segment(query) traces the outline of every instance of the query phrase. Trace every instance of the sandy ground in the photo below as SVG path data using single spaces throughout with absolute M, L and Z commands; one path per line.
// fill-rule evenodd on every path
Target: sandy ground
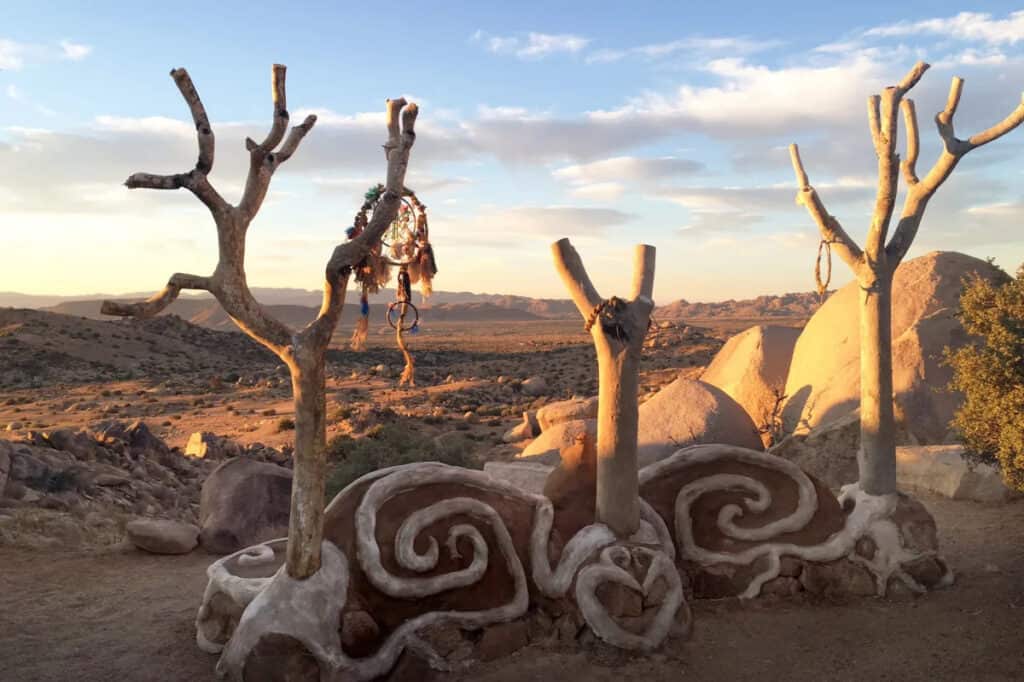
M 841 603 L 775 602 L 699 602 L 695 607 L 696 626 L 692 638 L 651 657 L 624 659 L 531 647 L 505 659 L 476 667 L 448 679 L 480 682 L 587 679 L 596 680 L 1003 680 L 1024 679 L 1024 501 L 997 507 L 922 496 L 938 520 L 945 554 L 959 574 L 956 587 L 909 601 L 862 599 Z M 212 558 L 199 552 L 181 557 L 154 557 L 128 550 L 95 554 L 49 554 L 0 548 L 0 680 L 7 682 L 146 680 L 212 680 L 215 658 L 198 651 L 193 641 L 193 618 L 205 583 L 204 570 Z

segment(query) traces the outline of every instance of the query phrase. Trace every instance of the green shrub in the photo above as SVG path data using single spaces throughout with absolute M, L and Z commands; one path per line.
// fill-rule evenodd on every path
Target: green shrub
M 960 301 L 960 316 L 966 332 L 980 339 L 978 343 L 965 346 L 955 351 L 946 350 L 947 359 L 955 373 L 950 387 L 964 394 L 964 403 L 955 415 L 952 425 L 961 435 L 972 456 L 998 465 L 1006 482 L 1010 487 L 1024 491 L 1024 265 L 1014 279 L 993 283 L 976 276 L 969 281 Z
M 482 468 L 473 452 L 473 444 L 469 439 L 448 435 L 439 441 L 402 423 L 389 423 L 376 426 L 360 439 L 345 435 L 333 437 L 327 445 L 328 473 L 326 488 L 326 498 L 328 502 L 349 483 L 366 474 L 384 468 L 404 464 L 432 461 L 469 468 Z

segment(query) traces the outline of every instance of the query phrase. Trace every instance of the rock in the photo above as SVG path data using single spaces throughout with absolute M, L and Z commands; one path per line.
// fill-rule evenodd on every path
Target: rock
M 982 502 L 1004 502 L 1021 495 L 1006 486 L 997 467 L 984 463 L 970 463 L 966 457 L 964 447 L 960 445 L 900 447 L 896 448 L 898 483 L 901 488 L 921 489 L 937 493 L 949 498 Z
M 501 623 L 486 628 L 478 645 L 478 652 L 481 660 L 486 661 L 493 660 L 507 656 L 528 645 L 529 641 L 529 627 L 527 622 L 522 619 L 508 623 Z
M 797 578 L 793 577 L 780 576 L 765 583 L 762 587 L 760 596 L 778 596 L 785 597 L 792 596 L 800 592 L 803 588 L 800 582 Z
M 640 617 L 643 613 L 643 597 L 640 593 L 621 584 L 612 582 L 605 582 L 598 586 L 596 592 L 597 598 L 605 607 L 609 615 L 616 617 Z
M 814 594 L 825 595 L 846 595 L 873 596 L 877 594 L 877 587 L 874 579 L 868 570 L 845 558 L 834 562 L 826 563 L 818 563 L 808 562 L 805 566 L 799 579 L 805 590 Z
M 530 461 L 518 461 L 514 462 L 485 462 L 483 471 L 498 480 L 508 483 L 528 492 L 539 494 L 543 492 L 546 480 L 554 468 L 554 466 Z
M 8 442 L 0 440 L 0 498 L 4 497 L 4 492 L 8 480 L 11 467 L 11 454 L 12 448 Z
M 744 409 L 720 389 L 702 382 L 679 378 L 663 388 L 639 408 L 638 462 L 641 467 L 664 458 L 686 446 L 707 443 L 728 444 L 758 450 L 763 450 L 761 438 L 753 422 Z
M 10 456 L 9 471 L 9 478 L 22 483 L 30 487 L 39 487 L 44 485 L 53 473 L 50 466 L 28 452 L 29 448 L 14 449 Z
M 503 436 L 503 442 L 510 443 L 514 443 L 529 439 L 535 438 L 540 432 L 537 418 L 533 412 L 525 411 L 523 414 L 523 421 L 519 424 L 508 431 Z
M 440 679 L 441 675 L 430 667 L 427 661 L 413 652 L 410 648 L 406 648 L 400 656 L 394 667 L 387 675 L 381 678 L 386 682 L 431 682 Z
M 764 446 L 771 445 L 771 433 L 781 415 L 782 403 L 791 358 L 800 330 L 796 328 L 758 325 L 750 328 L 730 338 L 715 356 L 699 379 L 704 382 L 719 388 L 743 407 L 761 432 Z
M 860 431 L 859 411 L 842 417 L 806 433 L 798 433 L 790 435 L 771 448 L 769 452 L 794 462 L 805 471 L 820 479 L 832 489 L 837 489 L 846 484 L 855 482 L 858 478 L 857 451 L 859 447 Z
M 521 387 L 522 392 L 527 396 L 536 397 L 542 396 L 546 394 L 548 390 L 548 386 L 546 381 L 543 377 L 537 376 L 529 378 L 522 382 Z
M 552 403 L 544 406 L 537 411 L 536 420 L 539 425 L 540 432 L 546 431 L 556 424 L 577 420 L 596 419 L 598 411 L 598 400 L 596 396 L 585 399 L 574 399 Z
M 233 458 L 218 466 L 203 483 L 200 499 L 199 519 L 201 528 L 200 541 L 204 549 L 212 553 L 227 554 L 257 543 L 287 535 L 291 496 L 292 474 L 290 470 L 276 465 L 243 458 Z
M 994 266 L 975 258 L 955 252 L 933 252 L 900 264 L 894 276 L 892 322 L 894 395 L 898 421 L 917 444 L 940 444 L 946 442 L 950 432 L 949 423 L 961 398 L 945 390 L 953 371 L 943 361 L 944 347 L 960 348 L 970 340 L 956 316 L 964 277 L 974 272 L 989 280 L 1003 280 L 1006 276 Z M 831 296 L 811 318 L 796 343 L 786 384 L 787 401 L 783 413 L 784 431 L 794 433 L 809 430 L 847 415 L 859 406 L 859 284 L 853 281 Z
M 236 442 L 209 432 L 194 432 L 187 443 L 185 451 L 185 456 L 200 459 L 222 459 L 230 457 L 239 457 L 242 453 L 242 448 Z
M 586 434 L 596 439 L 597 431 L 597 423 L 595 418 L 588 420 L 579 420 L 560 423 L 543 432 L 523 450 L 519 457 L 534 462 L 551 465 L 557 465 L 560 459 L 560 451 L 573 445 L 581 435 Z
M 128 538 L 137 548 L 156 554 L 184 554 L 193 550 L 198 545 L 199 528 L 191 524 L 167 520 L 147 519 L 138 519 L 127 523 L 126 530 Z
M 341 641 L 345 651 L 350 657 L 363 657 L 371 654 L 378 643 L 380 628 L 370 614 L 362 610 L 345 612 L 342 617 Z

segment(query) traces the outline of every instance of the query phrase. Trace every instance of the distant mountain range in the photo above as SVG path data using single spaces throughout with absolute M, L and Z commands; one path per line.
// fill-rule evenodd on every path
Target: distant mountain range
M 423 307 L 426 319 L 439 322 L 484 321 L 516 321 L 576 319 L 578 313 L 573 303 L 566 299 L 542 299 L 511 295 L 437 291 Z M 661 319 L 719 319 L 808 318 L 819 305 L 817 295 L 809 292 L 708 303 L 693 303 L 683 300 L 659 307 L 654 316 Z M 101 301 L 107 299 L 138 300 L 150 294 L 63 296 L 45 296 L 0 291 L 0 307 L 32 308 L 93 319 L 105 319 L 99 312 Z M 279 320 L 297 329 L 315 317 L 321 301 L 321 292 L 284 288 L 255 288 L 251 291 Z M 211 295 L 201 293 L 180 296 L 166 311 L 194 324 L 213 329 L 233 329 L 234 325 Z M 371 319 L 382 319 L 388 302 L 395 299 L 394 290 L 383 290 L 371 296 Z M 358 295 L 350 290 L 343 319 L 348 326 L 358 314 Z M 420 294 L 416 292 L 413 299 L 420 305 Z

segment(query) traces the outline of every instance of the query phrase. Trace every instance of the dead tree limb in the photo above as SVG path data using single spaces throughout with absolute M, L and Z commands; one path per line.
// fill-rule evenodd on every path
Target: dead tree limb
M 945 108 L 934 117 L 944 147 L 935 163 L 922 180 L 918 178 L 919 134 L 914 102 L 903 97 L 921 78 L 929 66 L 919 61 L 900 82 L 868 100 L 869 127 L 878 162 L 878 185 L 873 215 L 863 251 L 849 236 L 834 217 L 829 214 L 809 181 L 796 144 L 790 145 L 791 159 L 799 190 L 797 202 L 804 205 L 817 225 L 822 236 L 849 266 L 860 284 L 861 448 L 858 454 L 861 489 L 870 494 L 896 493 L 895 426 L 892 395 L 891 302 L 893 274 L 913 242 L 928 202 L 965 154 L 1006 134 L 1024 122 L 1024 101 L 1003 120 L 990 128 L 965 140 L 956 137 L 953 122 L 963 87 L 962 79 L 954 77 Z M 907 185 L 905 201 L 893 235 L 886 245 L 898 189 L 900 170 Z M 901 164 L 897 151 L 897 110 L 901 110 L 907 132 L 906 157 Z
M 289 116 L 286 95 L 286 66 L 274 65 L 272 70 L 273 122 L 263 142 L 245 140 L 251 158 L 243 195 L 237 207 L 227 203 L 206 179 L 214 164 L 214 134 L 196 88 L 184 68 L 170 72 L 190 110 L 197 129 L 199 158 L 191 172 L 172 175 L 132 174 L 125 183 L 129 188 L 189 189 L 209 208 L 217 228 L 219 256 L 214 273 L 208 277 L 174 274 L 162 291 L 142 303 L 103 302 L 103 314 L 131 317 L 153 317 L 168 307 L 183 289 L 208 290 L 243 331 L 276 354 L 290 369 L 296 417 L 293 489 L 287 555 L 287 571 L 293 578 L 304 579 L 319 570 L 323 519 L 326 433 L 324 356 L 342 310 L 350 271 L 379 239 L 398 212 L 410 152 L 415 140 L 416 104 L 406 105 L 405 99 L 389 100 L 386 106 L 388 137 L 384 152 L 387 164 L 387 190 L 362 237 L 336 247 L 326 266 L 323 303 L 316 319 L 297 334 L 271 315 L 250 293 L 245 272 L 245 240 L 249 225 L 259 211 L 275 171 L 294 154 L 317 120 L 312 114 L 288 131 Z

